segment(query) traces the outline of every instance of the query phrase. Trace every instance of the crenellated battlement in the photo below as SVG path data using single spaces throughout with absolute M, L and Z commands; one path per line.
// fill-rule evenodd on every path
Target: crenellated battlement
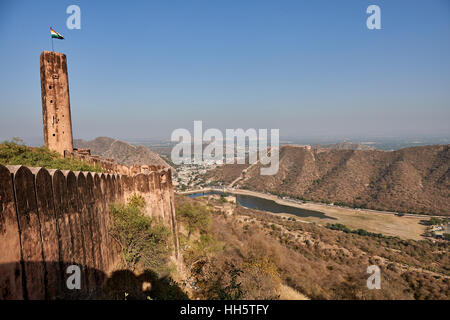
M 134 193 L 141 195 L 146 201 L 145 214 L 162 220 L 172 231 L 175 251 L 178 255 L 178 245 L 177 230 L 174 207 L 174 199 L 170 169 L 151 170 L 148 174 L 140 173 L 135 176 L 105 173 L 64 171 L 41 168 L 29 168 L 22 166 L 0 166 L 0 299 L 45 299 L 72 298 L 74 293 L 65 286 L 66 272 L 67 266 L 75 264 L 83 270 L 83 289 L 75 298 L 92 297 L 102 284 L 101 275 L 111 271 L 121 258 L 121 250 L 118 243 L 111 237 L 108 231 L 111 224 L 110 203 L 123 203 Z
M 44 138 L 46 147 L 68 158 L 75 158 L 100 167 L 103 173 L 51 170 L 21 166 L 0 166 L 0 299 L 49 299 L 94 298 L 104 283 L 105 275 L 116 267 L 122 256 L 120 245 L 109 233 L 112 222 L 110 205 L 114 203 L 125 203 L 132 194 L 141 195 L 145 200 L 144 214 L 162 221 L 172 232 L 175 251 L 173 255 L 178 256 L 178 242 L 171 169 L 150 165 L 134 165 L 129 167 L 118 164 L 111 159 L 104 159 L 91 155 L 88 149 L 73 150 L 73 144 L 66 56 L 61 53 L 44 51 L 41 55 L 41 85 Z M 66 285 L 66 270 L 71 264 L 81 267 L 82 281 L 82 290 L 69 290 Z
M 78 150 L 71 151 L 65 150 L 64 155 L 65 158 L 72 158 L 84 161 L 89 164 L 99 166 L 103 171 L 107 173 L 129 175 L 133 176 L 140 173 L 149 174 L 150 172 L 164 169 L 163 166 L 157 165 L 137 165 L 127 166 L 116 163 L 113 159 L 104 159 L 97 156 L 91 155 L 89 149 L 83 149 L 81 152 Z

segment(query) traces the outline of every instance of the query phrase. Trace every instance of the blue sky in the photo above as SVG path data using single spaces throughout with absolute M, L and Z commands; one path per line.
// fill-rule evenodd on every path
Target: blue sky
M 55 50 L 67 54 L 74 137 L 89 138 L 107 136 L 125 139 L 146 138 L 170 138 L 170 133 L 177 128 L 192 129 L 194 120 L 203 120 L 205 128 L 279 128 L 281 136 L 300 137 L 330 136 L 348 138 L 359 136 L 450 136 L 450 0 L 420 1 L 394 1 L 206 0 L 110 1 L 15 1 L 1 0 L 0 5 L 0 139 L 15 137 L 29 138 L 42 137 L 42 124 L 39 67 L 39 52 L 52 49 L 49 31 L 50 24 L 67 39 L 55 41 Z M 66 7 L 75 3 L 81 7 L 81 30 L 67 30 L 66 25 Z M 381 7 L 381 30 L 367 30 L 366 25 L 366 9 L 371 3 Z

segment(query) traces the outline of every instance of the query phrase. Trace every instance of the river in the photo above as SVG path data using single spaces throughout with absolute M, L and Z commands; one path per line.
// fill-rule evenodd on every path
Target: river
M 230 195 L 235 196 L 237 203 L 243 207 L 253 209 L 275 213 L 285 213 L 294 215 L 300 217 L 314 217 L 324 219 L 338 220 L 336 218 L 328 216 L 320 211 L 316 211 L 298 208 L 298 207 L 280 204 L 272 200 L 249 195 L 236 194 L 230 193 L 225 193 L 226 195 Z M 223 192 L 213 191 L 206 192 L 202 192 L 190 194 L 186 196 L 193 198 L 215 194 L 224 194 Z

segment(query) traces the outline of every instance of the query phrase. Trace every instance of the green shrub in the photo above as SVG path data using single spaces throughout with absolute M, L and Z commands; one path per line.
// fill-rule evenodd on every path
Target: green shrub
M 202 234 L 199 239 L 192 241 L 192 240 L 188 242 L 188 248 L 185 250 L 184 255 L 185 262 L 193 268 L 191 269 L 196 269 L 198 266 L 195 264 L 208 260 L 209 258 L 222 251 L 225 243 L 218 241 L 212 236 L 208 234 Z
M 224 264 L 225 270 L 219 275 L 207 284 L 205 289 L 204 287 L 205 295 L 206 299 L 223 300 L 234 300 L 241 299 L 244 294 L 241 283 L 239 280 L 239 278 L 243 272 L 242 270 L 238 268 L 233 264 L 228 262 Z
M 445 221 L 445 219 L 441 219 L 434 217 L 430 218 L 427 222 L 426 220 L 425 224 L 430 225 L 439 225 L 444 223 Z
M 180 207 L 177 211 L 177 217 L 185 226 L 188 232 L 188 238 L 190 238 L 191 234 L 196 231 L 202 232 L 207 230 L 210 224 L 211 220 L 211 210 L 210 208 L 199 203 L 186 203 Z
M 370 232 L 363 229 L 352 230 L 350 229 L 346 226 L 342 224 L 336 223 L 338 224 L 333 224 L 327 223 L 326 228 L 333 230 L 344 231 L 342 232 L 356 234 L 363 236 L 367 236 L 377 238 L 383 238 L 387 239 L 390 238 L 394 238 L 396 237 L 388 236 L 384 236 L 383 234 Z
M 171 250 L 170 231 L 162 222 L 144 215 L 143 210 L 145 206 L 145 200 L 140 196 L 133 194 L 126 205 L 120 204 L 115 204 L 111 206 L 113 222 L 111 229 L 111 234 L 121 245 L 123 256 L 123 260 L 127 268 L 134 270 L 139 266 L 146 270 L 151 270 L 159 274 L 168 271 L 168 263 Z
M 7 165 L 22 165 L 32 167 L 43 167 L 49 169 L 69 170 L 76 171 L 83 171 L 102 172 L 101 168 L 76 159 L 64 158 L 56 152 L 52 152 L 45 146 L 34 148 L 26 146 L 23 143 L 20 139 L 15 138 L 11 141 L 6 141 L 0 144 L 0 164 Z
M 337 230 L 342 231 L 346 233 L 351 233 L 352 231 L 346 226 L 342 224 L 336 223 L 338 224 L 333 224 L 327 223 L 326 227 L 329 229 L 333 230 Z

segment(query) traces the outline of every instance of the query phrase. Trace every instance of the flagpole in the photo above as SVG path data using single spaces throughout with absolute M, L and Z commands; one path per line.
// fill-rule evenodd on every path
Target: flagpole
M 53 37 L 51 33 L 52 50 L 52 52 L 54 52 L 53 41 Z M 50 25 L 50 30 L 51 32 L 52 28 Z

